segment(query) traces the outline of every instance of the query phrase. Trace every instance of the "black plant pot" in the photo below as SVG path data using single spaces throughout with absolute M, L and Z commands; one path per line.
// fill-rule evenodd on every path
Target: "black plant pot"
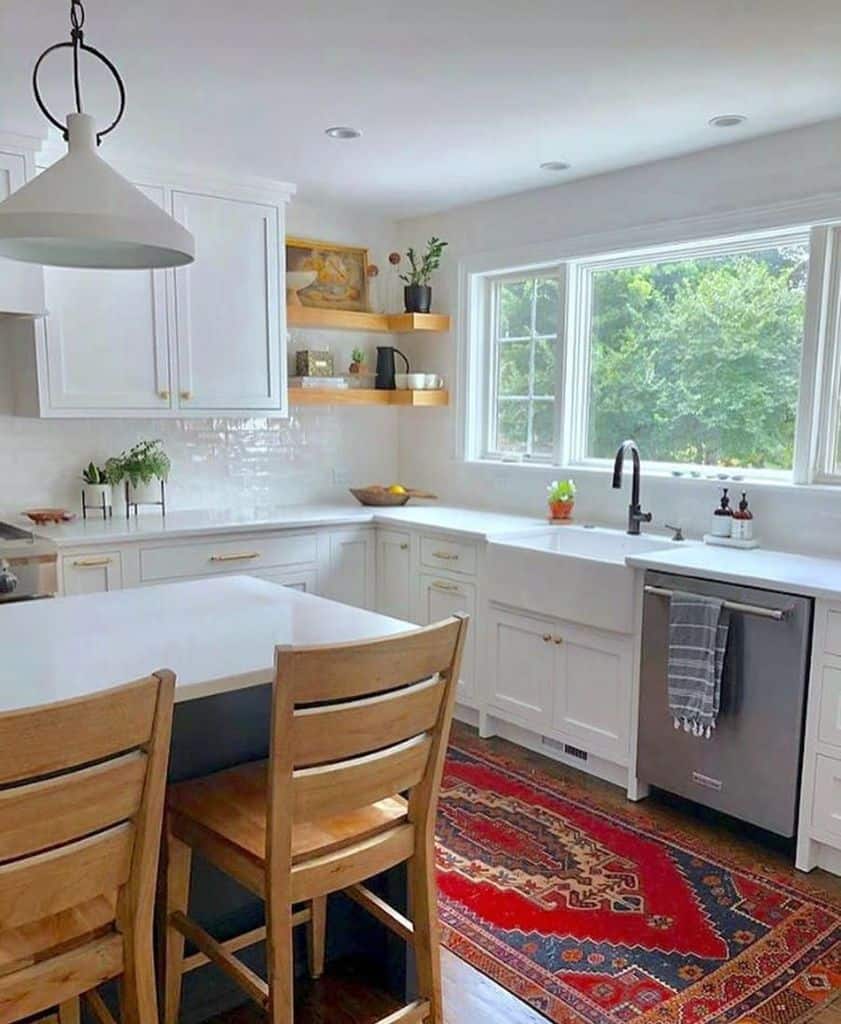
M 406 313 L 429 313 L 431 305 L 431 286 L 427 285 L 408 285 L 404 287 L 404 304 Z

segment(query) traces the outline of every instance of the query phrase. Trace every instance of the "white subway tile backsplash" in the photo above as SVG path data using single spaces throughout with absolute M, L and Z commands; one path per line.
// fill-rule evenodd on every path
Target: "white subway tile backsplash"
M 101 462 L 143 438 L 161 438 L 174 466 L 167 489 L 170 508 L 224 508 L 297 503 L 346 497 L 346 488 L 334 485 L 334 469 L 346 473 L 357 484 L 397 480 L 397 410 L 379 408 L 325 409 L 295 409 L 288 419 L 263 418 L 180 420 L 42 420 L 0 415 L 0 507 L 6 513 L 40 505 L 57 505 L 79 510 L 81 468 L 90 461 Z

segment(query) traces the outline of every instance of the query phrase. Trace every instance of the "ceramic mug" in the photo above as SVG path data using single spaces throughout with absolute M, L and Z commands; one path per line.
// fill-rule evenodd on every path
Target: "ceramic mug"
M 422 373 L 406 373 L 407 383 L 407 387 L 412 390 L 422 390 L 425 386 L 426 375 Z
M 443 386 L 443 380 L 441 376 L 437 374 L 425 374 L 425 381 L 424 388 L 431 390 L 440 390 Z
M 408 382 L 410 374 L 404 373 L 395 373 L 395 388 L 401 390 L 407 390 L 410 386 Z M 415 374 L 410 376 L 416 376 Z

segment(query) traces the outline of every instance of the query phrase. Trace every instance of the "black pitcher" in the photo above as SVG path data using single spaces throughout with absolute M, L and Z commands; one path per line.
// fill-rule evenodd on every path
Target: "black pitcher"
M 401 351 L 391 346 L 377 346 L 376 376 L 375 387 L 378 389 L 395 390 L 395 354 L 399 355 L 406 364 L 406 373 L 410 372 L 408 359 Z

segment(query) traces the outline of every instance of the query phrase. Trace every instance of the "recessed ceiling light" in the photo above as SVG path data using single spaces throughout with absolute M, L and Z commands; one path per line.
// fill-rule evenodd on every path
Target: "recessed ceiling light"
M 325 134 L 332 138 L 342 140 L 347 140 L 356 139 L 362 136 L 362 131 L 349 126 L 334 126 L 326 129 Z
M 561 172 L 570 169 L 571 165 L 567 162 L 551 160 L 540 163 L 540 169 L 555 172 Z
M 713 117 L 709 122 L 709 126 L 720 128 L 727 128 L 734 127 L 743 123 L 747 120 L 746 116 L 738 114 L 726 114 Z

